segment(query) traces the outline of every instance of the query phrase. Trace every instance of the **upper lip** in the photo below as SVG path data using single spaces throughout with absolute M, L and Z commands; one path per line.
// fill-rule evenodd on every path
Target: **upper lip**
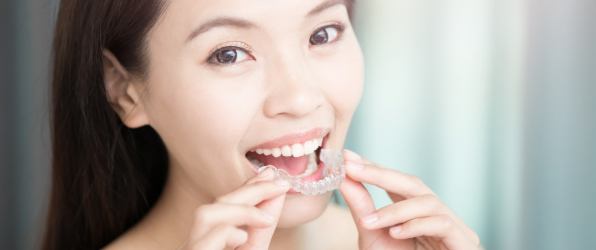
M 290 145 L 298 143 L 303 143 L 310 140 L 319 138 L 323 138 L 328 132 L 329 134 L 329 129 L 321 128 L 320 127 L 309 130 L 301 132 L 284 135 L 275 139 L 265 142 L 251 148 L 248 152 L 258 149 L 266 149 L 277 148 L 281 147 L 285 145 Z

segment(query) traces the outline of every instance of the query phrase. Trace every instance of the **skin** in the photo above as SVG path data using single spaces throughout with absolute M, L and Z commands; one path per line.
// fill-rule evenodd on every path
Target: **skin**
M 327 128 L 331 129 L 327 147 L 339 149 L 343 147 L 349 125 L 362 93 L 364 69 L 362 54 L 344 5 L 334 5 L 314 15 L 307 15 L 311 9 L 326 1 L 261 1 L 231 0 L 169 0 L 165 12 L 147 36 L 148 67 L 144 76 L 129 73 L 108 50 L 104 51 L 104 77 L 109 101 L 126 126 L 133 128 L 150 125 L 158 132 L 167 147 L 170 158 L 169 175 L 162 195 L 155 206 L 144 219 L 112 243 L 106 249 L 217 249 L 237 247 L 241 249 L 357 249 L 385 249 L 392 246 L 408 249 L 419 241 L 397 239 L 385 229 L 363 226 L 362 218 L 375 210 L 361 183 L 370 183 L 386 189 L 396 197 L 394 206 L 385 210 L 377 227 L 385 228 L 403 224 L 405 233 L 415 226 L 407 226 L 416 218 L 435 214 L 447 217 L 444 210 L 438 209 L 422 214 L 406 213 L 401 217 L 402 211 L 419 211 L 429 202 L 401 192 L 393 185 L 402 185 L 402 174 L 358 160 L 351 161 L 383 173 L 374 177 L 355 171 L 348 171 L 349 179 L 342 186 L 341 190 L 352 212 L 329 205 L 330 193 L 318 196 L 286 194 L 288 187 L 267 172 L 257 175 L 244 154 L 256 145 L 283 135 L 305 131 L 314 128 Z M 444 224 L 427 221 L 409 234 L 435 244 L 432 249 L 476 249 L 478 237 L 454 216 L 448 216 L 460 226 L 439 230 Z M 201 24 L 213 17 L 223 16 L 247 19 L 255 25 L 251 29 L 226 26 L 213 28 L 189 40 L 189 35 Z M 219 64 L 213 59 L 214 51 L 225 46 L 237 46 L 237 60 L 231 64 Z M 338 37 L 330 36 L 326 43 L 313 45 L 309 41 L 311 36 L 323 27 L 329 33 L 338 32 Z M 344 29 L 340 31 L 327 25 L 342 25 Z M 408 199 L 415 199 L 411 204 L 401 205 Z M 428 190 L 420 183 L 417 189 Z

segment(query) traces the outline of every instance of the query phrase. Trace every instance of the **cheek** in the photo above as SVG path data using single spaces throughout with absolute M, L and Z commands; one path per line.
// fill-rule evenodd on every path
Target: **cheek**
M 242 88 L 241 83 L 236 80 L 221 80 L 211 77 L 207 77 L 199 72 L 181 71 L 155 80 L 151 92 L 149 116 L 152 124 L 161 135 L 172 156 L 183 165 L 188 166 L 202 165 L 203 171 L 210 171 L 210 166 L 224 167 L 222 165 L 232 168 L 237 159 L 229 156 L 238 151 L 238 143 L 244 135 L 258 107 L 258 101 L 251 97 L 251 92 Z M 224 158 L 227 162 L 221 162 Z
M 350 42 L 342 46 L 338 52 L 332 57 L 320 63 L 316 66 L 317 74 L 321 80 L 321 85 L 327 99 L 334 106 L 336 113 L 338 119 L 350 119 L 360 101 L 362 95 L 364 78 L 364 65 L 361 51 L 355 39 Z

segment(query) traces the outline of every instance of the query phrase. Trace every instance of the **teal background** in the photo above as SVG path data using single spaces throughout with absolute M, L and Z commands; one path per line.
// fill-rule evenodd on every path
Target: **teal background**
M 596 197 L 596 30 L 596 1 L 445 0 L 439 1 L 369 0 L 359 2 L 355 25 L 366 59 L 367 71 L 364 97 L 354 119 L 347 147 L 384 166 L 417 175 L 435 191 L 446 204 L 480 235 L 486 249 L 596 249 L 595 225 Z M 370 187 L 378 207 L 389 204 L 389 199 L 382 190 Z
M 365 55 L 366 73 L 364 96 L 355 116 L 348 140 L 347 147 L 380 164 L 419 176 L 471 227 L 479 233 L 486 249 L 595 249 L 596 170 L 596 1 L 590 0 L 358 0 L 354 25 Z M 0 187 L 0 249 L 38 249 L 49 185 L 48 80 L 51 39 L 57 0 L 2 0 L 0 4 Z M 378 207 L 390 202 L 382 191 L 371 187 Z

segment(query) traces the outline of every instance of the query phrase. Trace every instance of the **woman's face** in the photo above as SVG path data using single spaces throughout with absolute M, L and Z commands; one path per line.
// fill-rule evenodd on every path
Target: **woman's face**
M 255 168 L 247 158 L 247 153 L 259 147 L 265 148 L 303 142 L 320 137 L 306 132 L 321 129 L 326 132 L 324 148 L 342 149 L 354 110 L 361 96 L 363 80 L 363 62 L 360 48 L 351 26 L 346 7 L 340 0 L 322 1 L 286 0 L 282 1 L 252 0 L 169 0 L 165 12 L 150 33 L 148 39 L 149 62 L 148 76 L 143 84 L 148 87 L 141 101 L 150 125 L 160 134 L 169 152 L 171 164 L 169 180 L 199 195 L 216 197 L 232 191 L 256 174 Z M 290 227 L 316 218 L 326 207 L 330 193 L 318 196 L 288 195 L 280 222 L 280 227 Z M 278 138 L 288 137 L 273 144 L 262 145 Z

